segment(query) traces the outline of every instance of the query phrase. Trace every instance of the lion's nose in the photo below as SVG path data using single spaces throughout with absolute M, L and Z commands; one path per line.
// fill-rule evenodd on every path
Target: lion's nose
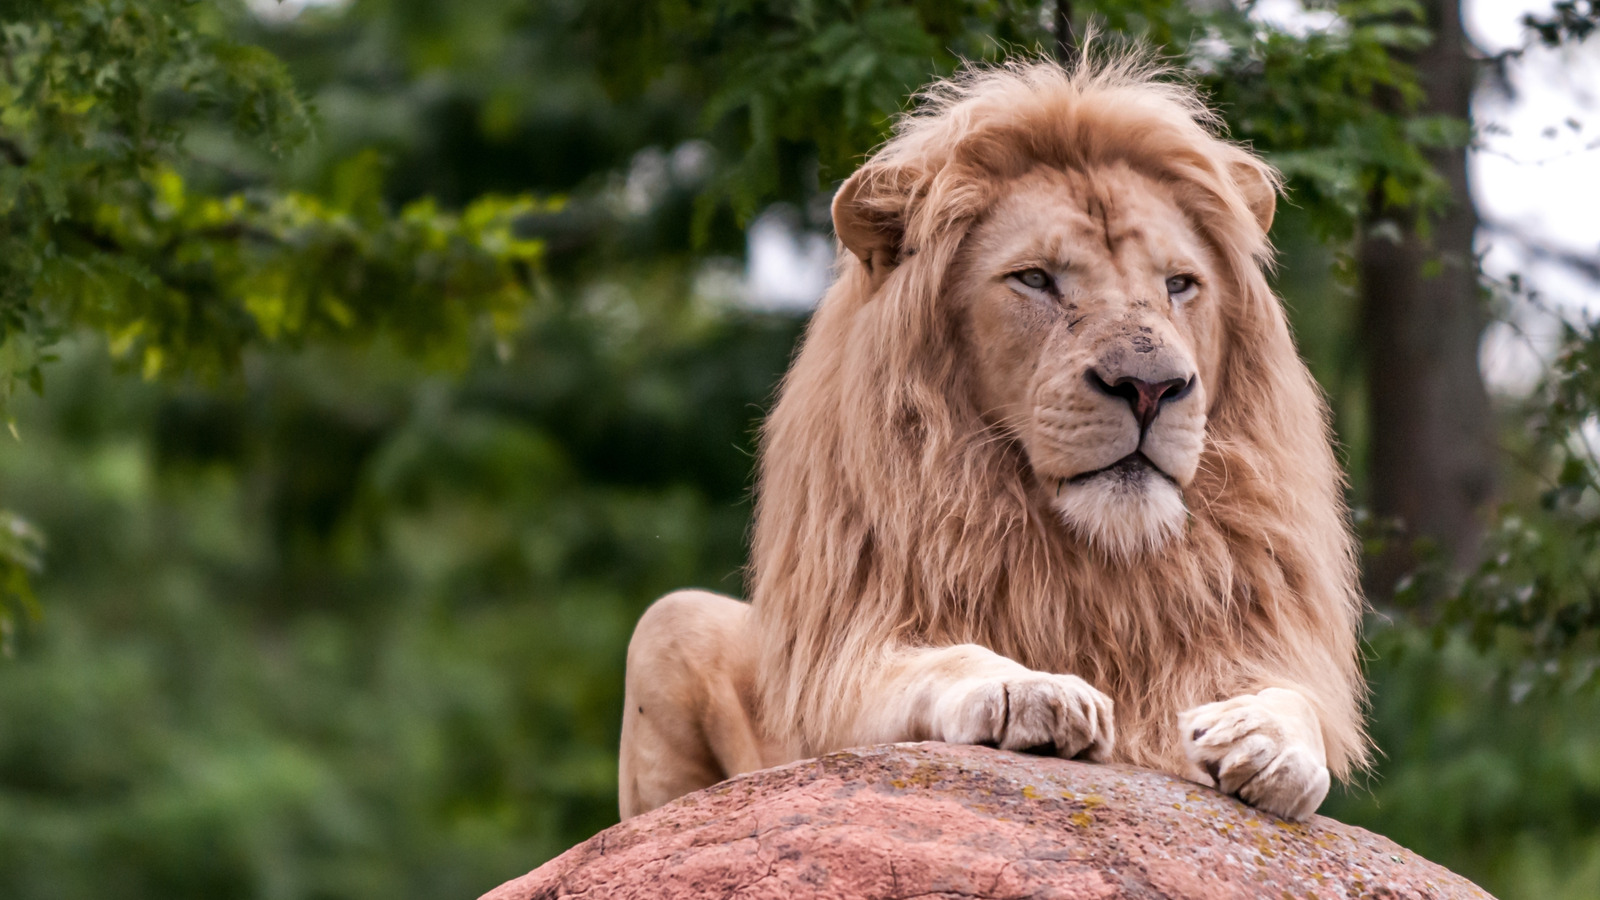
M 1194 376 L 1174 378 L 1153 382 L 1126 375 L 1108 380 L 1092 368 L 1088 371 L 1088 380 L 1094 388 L 1107 395 L 1125 400 L 1129 405 L 1139 423 L 1141 433 L 1147 430 L 1158 414 L 1163 403 L 1181 399 L 1191 391 L 1196 380 Z

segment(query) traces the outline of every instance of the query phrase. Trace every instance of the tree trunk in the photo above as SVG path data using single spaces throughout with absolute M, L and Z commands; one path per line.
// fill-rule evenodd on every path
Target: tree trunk
M 1072 9 L 1071 0 L 1055 0 L 1053 15 L 1054 55 L 1057 61 L 1066 66 L 1071 66 L 1076 62 L 1078 50 L 1072 24 Z
M 1443 561 L 1460 568 L 1471 564 L 1478 548 L 1484 508 L 1494 491 L 1496 448 L 1488 398 L 1478 363 L 1479 342 L 1486 323 L 1486 308 L 1480 296 L 1472 244 L 1477 221 L 1468 188 L 1465 148 L 1433 151 L 1430 160 L 1451 189 L 1451 205 L 1442 215 L 1432 218 L 1429 238 L 1419 236 L 1415 211 L 1385 209 L 1375 199 L 1359 252 L 1363 339 L 1367 360 L 1371 447 L 1369 466 L 1371 511 L 1381 519 L 1398 520 L 1404 530 L 1369 572 L 1369 584 L 1380 597 L 1417 561 L 1416 539 L 1437 548 Z M 1451 0 L 1425 0 L 1428 24 L 1436 38 L 1412 59 L 1426 93 L 1421 112 L 1468 119 L 1476 72 L 1461 25 L 1459 5 Z

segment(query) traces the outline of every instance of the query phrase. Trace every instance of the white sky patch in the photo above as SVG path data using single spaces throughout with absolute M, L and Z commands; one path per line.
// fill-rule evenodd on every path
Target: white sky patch
M 832 241 L 827 237 L 804 228 L 796 211 L 784 204 L 777 204 L 767 210 L 750 225 L 747 231 L 747 257 L 748 303 L 753 308 L 778 311 L 805 311 L 815 306 L 829 285 L 834 257 Z
M 1465 0 L 1462 10 L 1464 27 L 1472 41 L 1486 53 L 1495 53 L 1521 46 L 1524 42 L 1521 20 L 1525 14 L 1548 15 L 1553 9 L 1553 0 Z
M 1600 104 L 1600 41 L 1585 45 L 1559 49 L 1533 48 L 1510 68 L 1514 97 L 1491 88 L 1479 89 L 1475 104 L 1479 143 L 1471 155 L 1471 177 L 1474 196 L 1484 220 L 1505 225 L 1560 250 L 1600 257 Z
M 1535 44 L 1507 68 L 1512 94 L 1481 86 L 1473 103 L 1477 142 L 1469 156 L 1469 178 L 1474 201 L 1485 225 L 1476 239 L 1486 277 L 1503 283 L 1517 274 L 1526 289 L 1548 308 L 1569 314 L 1600 314 L 1600 285 L 1570 266 L 1532 251 L 1530 244 L 1600 263 L 1600 40 L 1551 49 Z M 1492 390 L 1509 395 L 1526 394 L 1536 383 L 1559 336 L 1558 322 L 1532 305 L 1513 301 L 1513 322 L 1492 324 L 1480 348 L 1480 365 Z M 1469 36 L 1486 55 L 1529 45 L 1531 39 L 1520 22 L 1524 14 L 1548 15 L 1552 0 L 1465 0 L 1462 17 Z
M 1329 9 L 1309 9 L 1299 0 L 1256 0 L 1249 13 L 1251 19 L 1286 33 L 1302 36 L 1318 31 L 1325 31 L 1342 25 L 1339 16 Z
M 635 154 L 626 177 L 621 199 L 623 207 L 629 215 L 642 216 L 648 213 L 672 186 L 670 160 L 666 153 L 659 148 L 649 147 Z
M 292 20 L 307 8 L 343 5 L 351 0 L 246 0 L 248 8 L 260 19 L 271 22 L 287 22 Z

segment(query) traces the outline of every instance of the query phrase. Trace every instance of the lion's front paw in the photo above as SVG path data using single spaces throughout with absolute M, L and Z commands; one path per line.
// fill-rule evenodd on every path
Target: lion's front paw
M 1066 758 L 1081 757 L 1100 762 L 1108 758 L 1114 743 L 1113 701 L 1079 677 L 1026 671 L 1016 675 L 965 679 L 952 686 L 936 704 L 934 730 L 939 739 L 951 743 L 995 745 L 1003 749 L 1050 754 Z
M 1324 799 L 1331 785 L 1320 730 L 1314 711 L 1303 697 L 1293 691 L 1275 688 L 1197 707 L 1178 715 L 1185 752 L 1191 766 L 1190 779 L 1236 796 L 1258 808 L 1291 820 L 1309 819 Z

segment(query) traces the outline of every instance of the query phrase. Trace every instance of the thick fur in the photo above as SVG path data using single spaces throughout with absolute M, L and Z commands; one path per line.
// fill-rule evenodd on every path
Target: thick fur
M 1215 137 L 1213 119 L 1193 92 L 1127 60 L 1065 70 L 1045 62 L 966 72 L 929 90 L 893 136 L 842 189 L 834 207 L 845 254 L 763 430 L 751 568 L 752 709 L 772 764 L 869 740 L 958 739 L 917 714 L 874 726 L 898 706 L 939 704 L 897 673 L 908 651 L 925 650 L 946 705 L 981 672 L 1012 681 L 1001 691 L 1007 704 L 1019 689 L 1047 691 L 1077 725 L 1067 752 L 1157 768 L 1229 787 L 1204 746 L 1222 734 L 1282 736 L 1342 778 L 1367 759 L 1356 640 L 1362 603 L 1324 401 L 1293 345 L 1283 311 L 1264 278 L 1276 175 L 1245 150 Z M 946 297 L 965 236 L 1010 182 L 1040 168 L 1087 171 L 1121 165 L 1168 189 L 1224 272 L 1220 359 L 1200 361 L 1210 371 L 1203 448 L 1197 472 L 1181 489 L 1187 524 L 1153 542 L 1159 552 L 1101 553 L 1054 511 L 1017 442 L 996 431 L 973 402 L 972 374 Z M 658 678 L 630 659 L 629 688 Z M 969 739 L 1009 742 L 999 731 Z M 665 801 L 633 798 L 634 810 Z
M 880 282 L 856 256 L 845 254 L 764 430 L 752 561 L 753 613 L 762 644 L 763 720 L 798 739 L 801 754 L 829 750 L 846 740 L 838 698 L 854 694 L 885 644 L 980 644 L 1035 670 L 1075 673 L 1116 699 L 1119 741 L 1112 758 L 1179 772 L 1185 763 L 1173 725 L 1180 710 L 1282 683 L 1305 693 L 1321 719 L 1331 770 L 1341 778 L 1365 758 L 1356 634 L 1362 607 L 1353 550 L 1323 399 L 1292 343 L 1283 312 L 1261 273 L 1270 246 L 1234 171 L 1262 165 L 1243 150 L 1211 135 L 1209 114 L 1189 89 L 1155 81 L 1130 62 L 1068 74 L 1046 63 L 975 72 L 934 87 L 867 166 L 864 179 L 894 182 L 876 196 L 885 222 L 903 222 L 898 266 Z M 1094 554 L 1036 503 L 1016 447 L 994 438 L 968 401 L 964 371 L 939 303 L 947 270 L 965 233 L 1003 181 L 1038 165 L 1076 169 L 1121 161 L 1172 187 L 1235 281 L 1219 384 L 1213 387 L 1206 450 L 1185 498 L 1192 517 L 1186 533 L 1155 557 L 1118 562 Z

